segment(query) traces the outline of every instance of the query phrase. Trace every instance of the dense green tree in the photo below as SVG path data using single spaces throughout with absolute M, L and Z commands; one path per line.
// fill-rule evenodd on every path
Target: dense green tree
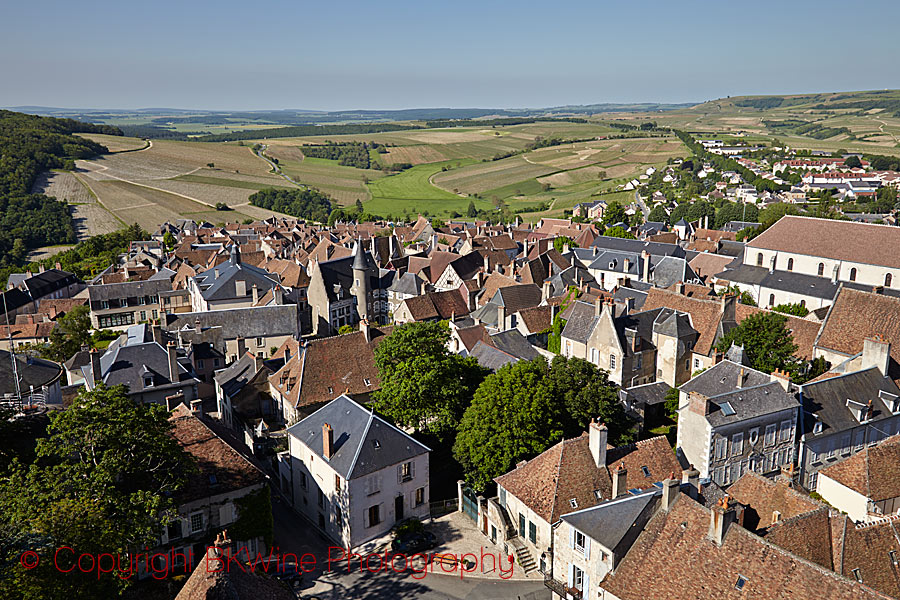
M 797 349 L 790 332 L 786 327 L 787 317 L 776 313 L 760 312 L 747 317 L 737 326 L 724 335 L 716 345 L 717 350 L 724 353 L 734 344 L 743 346 L 752 368 L 768 373 L 776 369 L 792 371 L 796 370 L 796 362 L 793 356 Z
M 759 209 L 753 204 L 747 204 L 732 202 L 728 202 L 719 207 L 715 212 L 715 229 L 722 229 L 728 222 L 735 221 L 756 222 L 759 215 Z
M 375 360 L 381 382 L 381 389 L 375 393 L 376 408 L 399 425 L 443 437 L 454 432 L 476 389 L 486 375 L 486 371 L 471 357 L 463 357 L 449 352 L 447 344 L 450 334 L 447 322 L 416 322 L 395 327 L 391 334 L 375 348 Z
M 671 388 L 666 392 L 664 407 L 665 416 L 674 421 L 678 422 L 678 410 L 680 402 L 680 393 L 678 388 Z
M 248 198 L 252 205 L 292 215 L 299 218 L 322 222 L 330 222 L 329 215 L 332 211 L 331 200 L 327 195 L 317 190 L 309 188 L 301 190 L 297 189 L 283 189 L 267 188 L 253 194 Z
M 174 236 L 170 231 L 166 231 L 163 237 L 163 242 L 169 250 L 173 249 L 176 243 L 176 240 Z
M 617 201 L 613 200 L 608 205 L 603 214 L 602 223 L 606 226 L 610 226 L 622 222 L 626 222 L 628 217 L 625 208 Z
M 784 314 L 792 315 L 800 317 L 804 317 L 809 314 L 809 310 L 803 305 L 799 303 L 791 303 L 787 304 L 780 304 L 773 307 L 772 310 Z
M 605 229 L 602 235 L 610 237 L 614 237 L 630 239 L 635 239 L 635 236 L 620 226 L 608 227 L 610 228 Z
M 669 219 L 669 216 L 664 205 L 665 204 L 660 203 L 653 207 L 649 212 L 648 221 L 667 223 Z
M 577 243 L 571 238 L 566 236 L 560 236 L 553 239 L 553 246 L 556 251 L 561 253 L 564 251 L 564 247 L 568 246 L 569 249 L 576 248 L 578 247 Z
M 83 347 L 91 344 L 91 333 L 90 310 L 88 306 L 75 306 L 67 313 L 58 319 L 58 326 L 50 333 L 50 341 L 44 346 L 39 349 L 39 354 L 43 357 L 56 362 L 65 362 Z
M 54 550 L 64 546 L 72 548 L 75 555 L 107 553 L 120 554 L 154 545 L 163 523 L 161 515 L 174 508 L 174 496 L 196 466 L 172 435 L 167 411 L 160 405 L 134 403 L 122 386 L 108 388 L 101 385 L 92 392 L 83 391 L 68 409 L 51 414 L 47 437 L 38 441 L 36 462 L 28 466 L 14 463 L 8 475 L 0 480 L 0 528 L 5 556 L 0 564 L 0 597 L 25 600 L 105 599 L 115 596 L 130 583 L 113 574 L 81 573 L 76 569 L 62 575 L 54 564 Z M 27 571 L 21 567 L 16 557 L 28 548 L 41 556 L 40 567 Z M 69 556 L 66 552 L 58 566 L 67 569 Z
M 844 165 L 849 168 L 858 168 L 862 166 L 860 159 L 856 156 L 849 156 L 844 160 Z
M 479 387 L 471 404 L 463 416 L 454 448 L 454 454 L 463 467 L 468 482 L 482 491 L 491 480 L 513 468 L 518 461 L 532 458 L 563 438 L 581 435 L 592 418 L 598 418 L 609 426 L 610 442 L 618 444 L 632 441 L 631 423 L 617 399 L 615 386 L 608 381 L 608 373 L 581 359 L 567 359 L 557 355 L 549 366 L 544 358 L 510 364 L 489 375 Z
M 474 218 L 476 217 L 478 212 L 475 205 L 474 201 L 469 200 L 471 201 L 470 202 L 468 206 L 466 216 L 469 218 Z

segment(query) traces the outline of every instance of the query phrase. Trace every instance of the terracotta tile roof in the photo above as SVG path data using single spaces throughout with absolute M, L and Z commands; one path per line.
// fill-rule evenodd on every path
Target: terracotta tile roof
M 0 326 L 0 338 L 6 340 L 11 337 L 16 340 L 25 339 L 41 339 L 49 337 L 51 333 L 58 325 L 55 321 L 48 322 L 5 325 Z
M 821 332 L 816 343 L 817 347 L 852 356 L 861 352 L 865 338 L 878 334 L 882 335 L 886 341 L 891 342 L 891 365 L 888 374 L 895 380 L 900 379 L 900 372 L 897 368 L 897 364 L 900 360 L 900 298 L 873 293 L 860 291 L 842 287 L 839 291 L 825 321 L 821 327 Z
M 579 437 L 562 441 L 523 465 L 495 479 L 497 483 L 522 502 L 548 523 L 554 523 L 564 514 L 598 504 L 603 499 L 609 499 L 612 491 L 612 481 L 608 465 L 624 463 L 627 471 L 627 489 L 645 489 L 666 478 L 673 472 L 681 473 L 681 466 L 664 435 L 625 446 L 608 450 L 606 465 L 597 469 L 589 447 L 589 436 L 587 431 Z M 643 467 L 647 467 L 650 476 L 644 476 Z M 574 508 L 571 503 L 572 498 L 577 502 Z
M 185 487 L 178 492 L 178 503 L 185 503 L 212 495 L 236 491 L 266 482 L 266 477 L 263 472 L 211 430 L 202 420 L 192 415 L 187 407 L 182 404 L 174 410 L 170 418 L 173 427 L 172 434 L 182 447 L 196 460 L 199 472 L 191 474 Z
M 485 280 L 482 288 L 483 292 L 479 297 L 477 301 L 478 306 L 482 306 L 494 297 L 498 289 L 509 286 L 517 285 L 515 279 L 499 273 L 493 272 Z
M 333 337 L 309 341 L 301 352 L 295 353 L 286 364 L 269 378 L 270 382 L 294 408 L 311 406 L 330 401 L 342 393 L 355 394 L 368 394 L 380 388 L 380 382 L 374 360 L 373 349 L 390 330 L 371 328 L 372 341 L 367 343 L 364 333 L 359 331 Z
M 478 341 L 488 340 L 490 336 L 484 326 L 480 324 L 468 327 L 455 330 L 461 340 L 467 351 L 471 351 Z
M 783 217 L 761 234 L 746 245 L 751 248 L 758 248 L 825 258 L 896 268 L 900 268 L 900 253 L 884 251 L 888 248 L 900 248 L 900 229 L 894 226 L 869 224 L 850 221 L 823 219 L 788 215 Z
M 733 257 L 709 253 L 707 252 L 698 255 L 689 261 L 689 266 L 702 278 L 708 278 L 724 271 L 726 266 L 734 260 Z
M 549 329 L 551 325 L 551 307 L 547 305 L 523 309 L 518 312 L 521 319 L 528 331 L 532 333 L 540 332 Z
M 614 572 L 603 580 L 601 587 L 621 600 L 716 600 L 739 597 L 744 600 L 885 600 L 886 596 L 779 548 L 735 524 L 729 527 L 720 546 L 709 539 L 710 511 L 686 495 L 680 495 L 669 511 L 659 511 L 651 519 Z M 740 593 L 735 588 L 739 575 L 745 579 Z
M 701 285 L 686 283 L 688 284 L 682 284 L 684 289 L 683 293 L 685 296 L 712 299 L 716 296 L 715 291 L 709 287 Z M 671 291 L 677 291 L 678 284 L 674 284 L 665 289 Z
M 411 315 L 415 321 L 423 321 L 433 319 L 449 319 L 463 316 L 469 313 L 468 307 L 458 289 L 439 292 L 430 292 L 403 300 L 401 304 L 405 304 Z
M 211 558 L 203 555 L 194 558 L 197 566 L 175 598 L 175 600 L 291 600 L 297 597 L 285 585 L 270 575 L 262 572 L 261 566 L 247 571 L 236 566 L 218 571 L 214 570 L 217 563 Z M 215 550 L 208 550 L 216 558 L 223 556 Z
M 760 530 L 769 527 L 773 522 L 775 510 L 780 513 L 780 519 L 787 519 L 819 509 L 823 506 L 808 496 L 792 489 L 784 480 L 775 481 L 761 476 L 749 470 L 745 475 L 728 488 L 728 493 L 740 503 L 749 507 L 744 513 L 744 528 Z
M 820 474 L 826 476 L 876 502 L 900 496 L 900 435 L 895 435 L 884 440 L 872 447 L 867 447 L 860 452 L 821 470 Z
M 60 298 L 58 299 L 42 299 L 38 301 L 38 310 L 50 314 L 51 318 L 54 318 L 68 312 L 74 307 L 79 306 L 87 305 L 88 298 Z
M 699 239 L 693 241 L 688 244 L 687 249 L 690 250 L 702 253 L 714 253 L 718 248 L 718 242 L 711 240 Z
M 708 229 L 700 228 L 695 231 L 694 236 L 694 240 L 706 240 L 717 241 L 724 239 L 732 241 L 736 241 L 736 232 L 732 232 L 712 229 Z

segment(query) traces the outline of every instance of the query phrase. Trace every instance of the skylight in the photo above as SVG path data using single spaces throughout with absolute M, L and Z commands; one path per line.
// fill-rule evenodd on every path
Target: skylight
M 736 414 L 735 410 L 729 402 L 725 402 L 720 405 L 722 411 L 725 416 L 732 416 Z
M 642 472 L 645 477 L 649 477 L 650 476 L 650 472 L 647 466 L 642 466 L 641 468 Z
M 577 505 L 577 501 L 575 498 L 571 498 L 573 499 L 570 499 L 570 506 L 573 508 L 577 508 L 578 504 Z
M 381 444 L 379 440 L 376 439 L 372 442 L 375 449 L 379 449 L 381 448 Z
M 735 584 L 735 589 L 739 591 L 742 591 L 744 587 L 747 582 L 747 580 L 744 576 L 740 575 L 739 575 Z

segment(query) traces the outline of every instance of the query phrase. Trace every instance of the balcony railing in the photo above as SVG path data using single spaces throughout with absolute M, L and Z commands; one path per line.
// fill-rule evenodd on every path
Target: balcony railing
M 582 591 L 574 587 L 570 588 L 564 583 L 553 578 L 551 575 L 545 574 L 544 577 L 544 585 L 551 591 L 561 597 L 565 598 L 570 597 L 577 600 L 581 600 L 582 596 Z

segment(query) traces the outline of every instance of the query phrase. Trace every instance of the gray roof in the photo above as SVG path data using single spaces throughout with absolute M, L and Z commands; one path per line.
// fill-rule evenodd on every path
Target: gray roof
M 43 385 L 50 385 L 59 380 L 63 370 L 61 366 L 51 361 L 38 358 L 32 358 L 22 354 L 15 354 L 16 368 L 19 379 L 20 390 L 24 393 L 28 393 L 32 385 L 38 392 Z M 5 350 L 0 350 L 0 394 L 15 394 L 15 381 L 13 373 L 11 354 Z
M 634 495 L 628 495 L 607 501 L 590 508 L 565 514 L 559 518 L 606 548 L 614 551 L 636 524 L 648 517 L 658 504 L 661 493 L 660 489 L 655 488 L 650 491 Z
M 517 284 L 499 288 L 494 296 L 490 301 L 500 306 L 505 306 L 507 314 L 511 314 L 520 310 L 537 306 L 541 303 L 542 297 L 542 293 L 541 288 L 533 284 Z
M 685 393 L 696 392 L 708 398 L 730 392 L 738 388 L 737 383 L 742 370 L 745 378 L 742 387 L 755 387 L 770 382 L 771 376 L 751 368 L 743 366 L 726 359 L 711 367 L 678 388 Z
M 417 275 L 407 272 L 398 277 L 394 277 L 393 281 L 387 289 L 393 292 L 406 295 L 416 296 L 420 294 L 422 290 L 422 280 Z
M 650 406 L 664 403 L 666 394 L 671 388 L 668 384 L 662 381 L 635 386 L 625 389 L 620 390 L 619 395 L 623 401 L 627 398 L 629 404 L 640 406 Z
M 232 396 L 241 390 L 257 373 L 257 369 L 256 358 L 249 354 L 245 353 L 231 364 L 228 368 L 218 372 L 214 375 L 214 381 L 220 385 L 225 395 Z
M 754 387 L 746 387 L 715 396 L 709 397 L 710 409 L 707 419 L 712 426 L 720 426 L 778 412 L 787 409 L 796 409 L 800 407 L 800 403 L 793 394 L 786 392 L 777 380 Z
M 475 321 L 488 326 L 496 326 L 498 322 L 497 310 L 498 306 L 491 302 L 489 302 L 471 312 L 469 316 Z
M 298 307 L 293 304 L 271 305 L 259 307 L 249 307 L 200 312 L 165 314 L 162 326 L 169 332 L 184 328 L 193 329 L 198 320 L 201 328 L 222 327 L 224 339 L 264 337 L 282 335 L 299 336 Z
M 716 275 L 717 279 L 767 288 L 827 300 L 833 300 L 841 286 L 862 291 L 871 291 L 872 286 L 859 283 L 839 280 L 833 283 L 830 277 L 821 277 L 790 271 L 775 270 L 771 271 L 766 267 L 738 264 L 735 260 L 735 267 L 728 266 L 726 270 Z M 886 288 L 883 294 L 888 295 L 900 296 L 900 291 Z
M 576 301 L 572 308 L 561 336 L 580 343 L 586 343 L 591 333 L 598 318 L 595 314 L 595 306 L 581 301 Z
M 699 281 L 699 277 L 690 266 L 686 258 L 675 257 L 671 256 L 665 256 L 661 257 L 651 257 L 651 273 L 653 284 L 659 287 L 666 288 L 678 282 L 690 282 Z
M 537 351 L 517 329 L 511 329 L 490 336 L 491 343 L 497 348 L 517 358 L 524 360 L 531 360 L 540 356 Z
M 598 236 L 591 245 L 602 249 L 624 251 L 639 254 L 645 250 L 652 255 L 664 255 L 684 257 L 686 252 L 679 245 L 659 242 L 654 242 L 611 237 L 607 236 Z
M 139 281 L 92 285 L 88 286 L 89 296 L 91 302 L 113 299 L 158 295 L 158 292 L 172 290 L 172 285 L 171 281 L 164 279 Z
M 698 334 L 695 329 L 691 326 L 690 317 L 687 313 L 680 313 L 667 309 L 659 314 L 653 323 L 653 331 L 661 335 L 673 337 L 680 339 L 690 337 Z
M 618 286 L 613 294 L 614 300 L 624 302 L 632 298 L 634 302 L 633 306 L 634 310 L 640 310 L 644 303 L 648 294 L 647 291 L 644 291 L 630 287 Z
M 237 245 L 234 243 L 229 261 L 200 273 L 193 278 L 201 291 L 201 295 L 208 301 L 222 300 L 238 297 L 236 286 L 236 281 L 246 281 L 245 296 L 252 295 L 252 286 L 256 284 L 260 297 L 272 288 L 281 283 L 279 277 L 260 268 L 242 263 Z
M 733 343 L 726 353 L 725 358 L 732 362 L 745 366 L 750 366 L 749 361 L 749 357 L 746 353 L 743 346 L 740 346 Z
M 345 395 L 341 395 L 288 429 L 289 435 L 302 442 L 314 453 L 345 479 L 359 478 L 430 452 L 430 449 Z M 324 459 L 323 452 L 322 428 L 327 423 L 333 428 L 334 451 L 330 459 Z
M 850 429 L 860 425 L 847 406 L 847 399 L 866 405 L 871 399 L 873 405 L 872 421 L 894 416 L 883 400 L 884 394 L 900 396 L 900 389 L 889 377 L 883 376 L 876 367 L 871 368 L 829 378 L 821 381 L 808 383 L 800 387 L 804 410 L 804 418 L 803 433 L 809 437 L 819 437 Z M 822 422 L 822 431 L 818 434 L 814 434 L 814 425 L 817 420 Z
M 496 371 L 502 367 L 514 363 L 519 362 L 520 359 L 505 351 L 478 340 L 468 355 L 476 358 L 480 366 Z

